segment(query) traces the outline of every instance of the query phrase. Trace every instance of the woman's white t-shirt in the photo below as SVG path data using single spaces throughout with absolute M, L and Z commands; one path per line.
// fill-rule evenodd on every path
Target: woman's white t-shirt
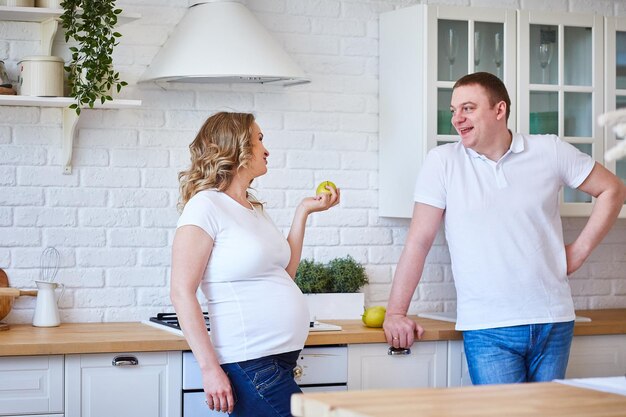
M 262 208 L 245 208 L 226 194 L 215 190 L 205 190 L 199 192 L 187 202 L 176 227 L 194 225 L 204 230 L 215 242 L 202 280 L 201 288 L 208 301 L 211 339 L 221 364 L 245 361 L 270 355 L 302 349 L 308 333 L 309 323 L 309 311 L 304 296 L 285 269 L 290 259 L 290 248 L 286 239 Z

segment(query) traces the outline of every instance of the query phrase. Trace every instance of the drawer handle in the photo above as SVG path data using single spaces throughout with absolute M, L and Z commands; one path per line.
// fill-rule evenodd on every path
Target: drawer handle
M 399 355 L 410 355 L 411 353 L 411 349 L 409 348 L 401 348 L 389 347 L 388 351 L 388 355 L 394 356 Z
M 138 359 L 134 356 L 116 356 L 112 361 L 112 365 L 115 366 L 135 366 L 139 364 L 139 363 Z

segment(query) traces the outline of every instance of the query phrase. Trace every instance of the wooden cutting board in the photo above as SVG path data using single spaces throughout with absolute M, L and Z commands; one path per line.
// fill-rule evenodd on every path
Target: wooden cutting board
M 7 296 L 0 296 L 0 321 L 7 315 L 8 315 L 11 309 L 13 301 L 13 297 Z M 0 287 L 9 287 L 8 277 L 4 270 L 0 269 Z M 7 330 L 9 329 L 9 325 L 4 323 L 0 323 L 0 331 Z

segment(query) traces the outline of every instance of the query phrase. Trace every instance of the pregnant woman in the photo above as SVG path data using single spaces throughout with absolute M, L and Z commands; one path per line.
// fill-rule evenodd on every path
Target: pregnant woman
M 286 239 L 267 214 L 263 206 L 249 191 L 251 181 L 267 172 L 268 152 L 263 143 L 263 134 L 252 114 L 220 112 L 208 118 L 190 146 L 191 167 L 179 174 L 181 196 L 179 206 L 183 210 L 178 222 L 172 249 L 171 298 L 185 336 L 201 369 L 208 409 L 230 413 L 234 416 L 277 417 L 290 416 L 290 395 L 300 391 L 293 378 L 292 371 L 308 334 L 309 316 L 304 297 L 293 280 L 300 260 L 307 217 L 312 213 L 325 210 L 339 203 L 340 191 L 329 187 L 330 192 L 303 199 L 297 207 L 290 231 Z M 201 306 L 195 293 L 199 287 L 207 298 L 211 328 L 210 335 L 206 331 Z

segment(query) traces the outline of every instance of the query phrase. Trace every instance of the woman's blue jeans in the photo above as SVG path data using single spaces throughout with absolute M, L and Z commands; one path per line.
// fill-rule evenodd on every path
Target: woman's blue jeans
M 494 384 L 547 381 L 564 378 L 568 362 L 570 348 L 573 336 L 574 322 L 570 322 L 526 325 L 479 330 L 467 331 L 463 332 L 465 354 L 467 359 L 470 376 L 473 384 Z
M 292 394 L 302 392 L 294 380 L 293 371 L 296 365 L 300 350 L 274 355 L 242 362 L 220 365 L 228 376 L 233 387 L 236 400 L 232 417 L 291 417 L 290 406 L 290 399 Z

